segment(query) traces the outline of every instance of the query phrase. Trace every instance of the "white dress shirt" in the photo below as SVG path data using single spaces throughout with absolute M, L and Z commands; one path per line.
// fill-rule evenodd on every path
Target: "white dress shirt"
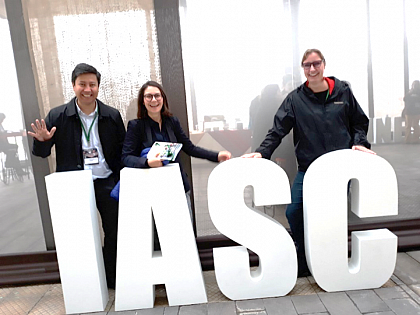
M 77 103 L 77 98 L 76 103 L 78 113 L 82 123 L 85 129 L 86 133 L 88 133 L 92 123 L 94 124 L 91 130 L 89 142 L 87 140 L 85 134 L 82 129 L 82 149 L 85 150 L 91 148 L 97 148 L 98 152 L 99 163 L 92 165 L 84 165 L 84 170 L 92 170 L 93 180 L 100 178 L 106 178 L 110 176 L 112 172 L 105 160 L 102 147 L 99 136 L 98 127 L 98 121 L 99 117 L 98 112 L 98 106 L 95 102 L 95 110 L 87 116 L 80 108 Z M 96 114 L 98 116 L 94 119 Z

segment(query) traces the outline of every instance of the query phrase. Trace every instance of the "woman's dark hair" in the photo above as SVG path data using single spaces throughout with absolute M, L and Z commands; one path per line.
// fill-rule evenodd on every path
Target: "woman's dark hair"
M 98 86 L 99 87 L 101 79 L 101 75 L 97 70 L 97 69 L 92 66 L 85 63 L 79 63 L 75 68 L 72 73 L 72 83 L 74 87 L 77 77 L 83 74 L 91 73 L 97 76 Z
M 316 49 L 307 49 L 304 54 L 302 58 L 301 65 L 302 67 L 304 62 L 307 59 L 310 54 L 315 53 L 319 56 L 324 63 L 325 66 L 326 64 L 325 59 L 323 55 L 320 50 Z
M 161 111 L 161 115 L 164 116 L 169 117 L 174 115 L 169 111 L 169 108 L 166 94 L 165 93 L 162 86 L 158 83 L 154 81 L 148 81 L 141 87 L 138 96 L 138 107 L 137 118 L 142 119 L 147 117 L 147 110 L 145 106 L 144 101 L 145 90 L 150 86 L 158 88 L 163 98 L 163 105 Z

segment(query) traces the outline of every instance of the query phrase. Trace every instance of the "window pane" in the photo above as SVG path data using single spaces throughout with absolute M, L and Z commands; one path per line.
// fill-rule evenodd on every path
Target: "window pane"
M 403 103 L 402 99 L 404 92 L 404 64 L 403 39 L 404 33 L 403 6 L 403 2 L 396 0 L 390 0 L 382 3 L 378 1 L 370 1 L 370 14 L 373 80 L 373 89 L 375 112 L 375 117 L 399 117 L 403 109 Z
M 409 71 L 409 80 L 411 85 L 412 81 L 416 80 L 420 80 L 420 21 L 419 17 L 420 9 L 420 2 L 417 0 L 405 0 L 406 6 L 405 15 L 406 13 L 406 24 L 408 47 Z
M 46 250 L 44 237 L 32 171 L 31 156 L 23 120 L 22 109 L 10 34 L 8 20 L 0 18 L 0 41 L 2 45 L 0 52 L 0 65 L 2 72 L 0 79 L 0 92 L 2 96 L 2 102 L 0 102 L 0 196 L 1 203 L 0 220 L 0 254 L 7 254 L 40 251 Z M 18 176 L 24 170 L 24 175 Z
M 403 106 L 404 87 L 403 2 L 395 0 L 385 2 L 358 0 L 319 1 L 301 0 L 298 11 L 298 33 L 292 33 L 290 12 L 282 3 L 242 1 L 225 3 L 187 1 L 186 18 L 182 26 L 183 48 L 191 138 L 197 144 L 217 150 L 225 148 L 234 152 L 251 135 L 255 137 L 252 121 L 244 119 L 251 103 L 263 88 L 271 83 L 278 84 L 281 91 L 283 83 L 279 80 L 285 73 L 304 78 L 303 71 L 298 75 L 292 72 L 293 66 L 292 38 L 298 39 L 299 57 L 307 48 L 319 48 L 326 57 L 325 76 L 333 76 L 349 82 L 356 98 L 367 115 L 373 115 L 370 133 L 373 149 L 390 162 L 396 172 L 399 183 L 400 213 L 398 217 L 386 217 L 361 220 L 350 214 L 350 224 L 365 221 L 381 221 L 412 218 L 419 215 L 411 209 L 418 209 L 420 202 L 413 190 L 418 188 L 414 181 L 416 174 L 406 172 L 416 167 L 416 159 L 411 157 L 414 153 L 402 144 L 404 124 L 400 119 Z M 212 234 L 213 230 L 207 211 L 206 181 L 214 165 L 200 160 L 193 160 L 193 175 L 199 235 Z M 415 12 L 419 12 L 416 0 L 407 0 L 407 33 L 409 46 L 410 84 L 414 79 L 418 53 L 419 29 Z M 370 33 L 372 53 L 374 112 L 369 113 L 368 94 L 368 3 L 370 14 Z M 381 125 L 382 118 L 390 140 L 383 140 Z M 230 142 L 227 130 L 236 136 L 236 142 Z M 247 131 L 249 135 L 239 138 L 238 135 Z M 271 126 L 272 120 L 265 125 L 267 131 Z M 251 140 L 251 150 L 256 148 Z M 328 19 L 319 18 L 323 13 Z M 276 211 L 276 219 L 281 220 Z
M 326 59 L 325 76 L 333 76 L 349 82 L 356 98 L 363 110 L 368 114 L 367 63 L 368 58 L 367 39 L 367 23 L 366 0 L 349 1 L 345 0 L 332 1 L 326 0 L 319 1 L 301 0 L 299 14 L 299 44 L 302 56 L 306 49 L 315 48 L 320 49 Z M 329 18 L 323 19 L 318 17 L 322 13 Z
M 210 149 L 219 150 L 226 149 L 232 152 L 233 156 L 237 157 L 251 151 L 250 108 L 251 103 L 267 85 L 276 85 L 279 90 L 283 90 L 283 77 L 287 74 L 292 75 L 293 63 L 290 16 L 284 9 L 282 1 L 273 0 L 255 1 L 213 1 L 187 1 L 186 10 L 181 10 L 182 14 L 187 13 L 181 24 L 183 57 L 186 79 L 188 107 L 190 114 L 189 126 L 193 143 Z M 193 174 L 194 194 L 197 217 L 198 236 L 218 233 L 211 224 L 207 208 L 207 182 L 208 176 L 216 164 L 193 158 Z M 277 100 L 268 120 L 263 124 L 264 135 L 272 125 L 274 114 L 280 104 Z M 252 191 L 245 191 L 249 203 Z M 280 218 L 284 219 L 284 214 L 276 212 Z M 266 209 L 272 215 L 273 209 Z

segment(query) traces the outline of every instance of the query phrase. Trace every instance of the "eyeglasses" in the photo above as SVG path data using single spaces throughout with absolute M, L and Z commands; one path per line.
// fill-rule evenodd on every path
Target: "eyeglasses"
M 309 70 L 313 64 L 313 66 L 316 70 L 317 69 L 321 66 L 324 60 L 317 60 L 319 61 L 315 61 L 311 63 L 312 62 L 304 63 L 303 62 L 302 66 L 305 70 Z
M 152 101 L 154 97 L 156 101 L 157 101 L 161 100 L 162 96 L 162 95 L 158 93 L 156 94 L 148 94 L 144 95 L 144 98 L 149 101 Z

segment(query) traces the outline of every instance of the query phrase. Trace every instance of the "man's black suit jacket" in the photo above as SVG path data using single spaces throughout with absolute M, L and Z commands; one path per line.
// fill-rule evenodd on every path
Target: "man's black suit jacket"
M 55 145 L 56 155 L 57 172 L 66 171 L 80 170 L 84 169 L 83 163 L 82 146 L 82 129 L 76 106 L 75 97 L 68 103 L 54 108 L 50 111 L 45 119 L 46 125 L 48 130 L 55 126 L 57 128 L 53 137 L 48 141 L 40 142 L 34 138 L 33 154 L 44 158 L 50 155 L 52 146 Z M 119 172 L 122 167 L 121 160 L 121 153 L 126 131 L 119 111 L 97 100 L 98 108 L 98 131 L 105 159 L 117 180 L 119 177 Z

